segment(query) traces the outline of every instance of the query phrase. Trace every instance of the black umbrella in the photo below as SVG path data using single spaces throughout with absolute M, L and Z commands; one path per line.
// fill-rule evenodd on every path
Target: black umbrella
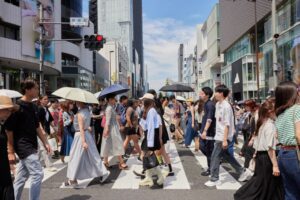
M 191 87 L 179 84 L 175 84 L 171 85 L 167 85 L 161 88 L 160 91 L 171 92 L 194 92 L 193 88 L 191 88 Z

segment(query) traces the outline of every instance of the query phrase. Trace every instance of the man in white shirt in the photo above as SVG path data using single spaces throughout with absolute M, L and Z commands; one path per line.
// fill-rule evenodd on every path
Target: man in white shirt
M 230 90 L 224 85 L 220 85 L 215 88 L 215 97 L 217 101 L 216 108 L 215 116 L 216 120 L 216 133 L 214 138 L 215 142 L 214 147 L 211 158 L 211 165 L 210 169 L 211 175 L 211 179 L 204 184 L 209 187 L 220 185 L 221 183 L 219 179 L 219 174 L 220 160 L 223 155 L 239 174 L 243 173 L 243 169 L 233 156 L 230 155 L 228 151 L 228 144 L 232 140 L 234 133 L 234 115 L 232 107 L 226 99 L 228 97 Z

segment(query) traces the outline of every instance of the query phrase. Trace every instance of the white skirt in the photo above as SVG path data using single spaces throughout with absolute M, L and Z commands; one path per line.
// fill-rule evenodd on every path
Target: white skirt
M 90 132 L 86 131 L 85 134 L 85 139 L 88 146 L 87 150 L 85 150 L 82 146 L 82 141 L 80 136 L 80 132 L 76 132 L 74 138 L 71 148 L 70 153 L 67 172 L 67 178 L 71 180 L 79 179 L 80 180 L 98 177 L 100 177 L 108 173 L 107 169 L 106 168 L 103 164 L 99 154 L 96 147 L 95 143 Z

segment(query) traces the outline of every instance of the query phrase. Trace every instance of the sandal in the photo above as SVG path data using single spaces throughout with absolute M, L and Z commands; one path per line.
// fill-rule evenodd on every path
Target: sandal
M 119 163 L 119 169 L 122 170 L 127 170 L 128 168 L 128 166 L 123 162 L 124 163 Z
M 112 167 L 108 164 L 110 163 L 103 163 L 106 168 L 106 169 L 110 169 Z

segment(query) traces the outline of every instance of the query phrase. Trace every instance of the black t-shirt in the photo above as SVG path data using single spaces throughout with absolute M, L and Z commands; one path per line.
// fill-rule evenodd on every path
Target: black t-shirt
M 38 109 L 38 114 L 39 120 L 43 128 L 47 134 L 50 134 L 50 125 L 53 120 L 53 118 L 51 114 L 48 109 L 49 108 L 47 108 L 40 106 Z M 48 118 L 47 120 L 46 115 L 48 112 Z
M 37 137 L 37 133 L 36 129 L 39 127 L 38 110 L 37 106 L 31 102 L 27 102 L 20 100 L 16 104 L 20 105 L 20 109 L 9 117 L 5 124 L 5 128 L 9 131 L 13 131 L 14 143 L 14 148 L 16 152 L 20 159 L 24 159 L 32 154 L 37 153 L 38 147 Z
M 0 172 L 1 176 L 0 181 L 0 187 L 3 186 L 7 186 L 12 185 L 12 181 L 10 172 L 10 168 L 8 159 L 7 144 L 7 139 L 4 128 L 0 124 Z
M 208 100 L 204 105 L 204 115 L 202 119 L 202 123 L 200 131 L 201 133 L 203 132 L 206 125 L 207 120 L 212 120 L 209 129 L 207 131 L 207 136 L 212 137 L 216 136 L 215 135 L 216 120 L 215 117 L 215 104 L 210 100 Z

